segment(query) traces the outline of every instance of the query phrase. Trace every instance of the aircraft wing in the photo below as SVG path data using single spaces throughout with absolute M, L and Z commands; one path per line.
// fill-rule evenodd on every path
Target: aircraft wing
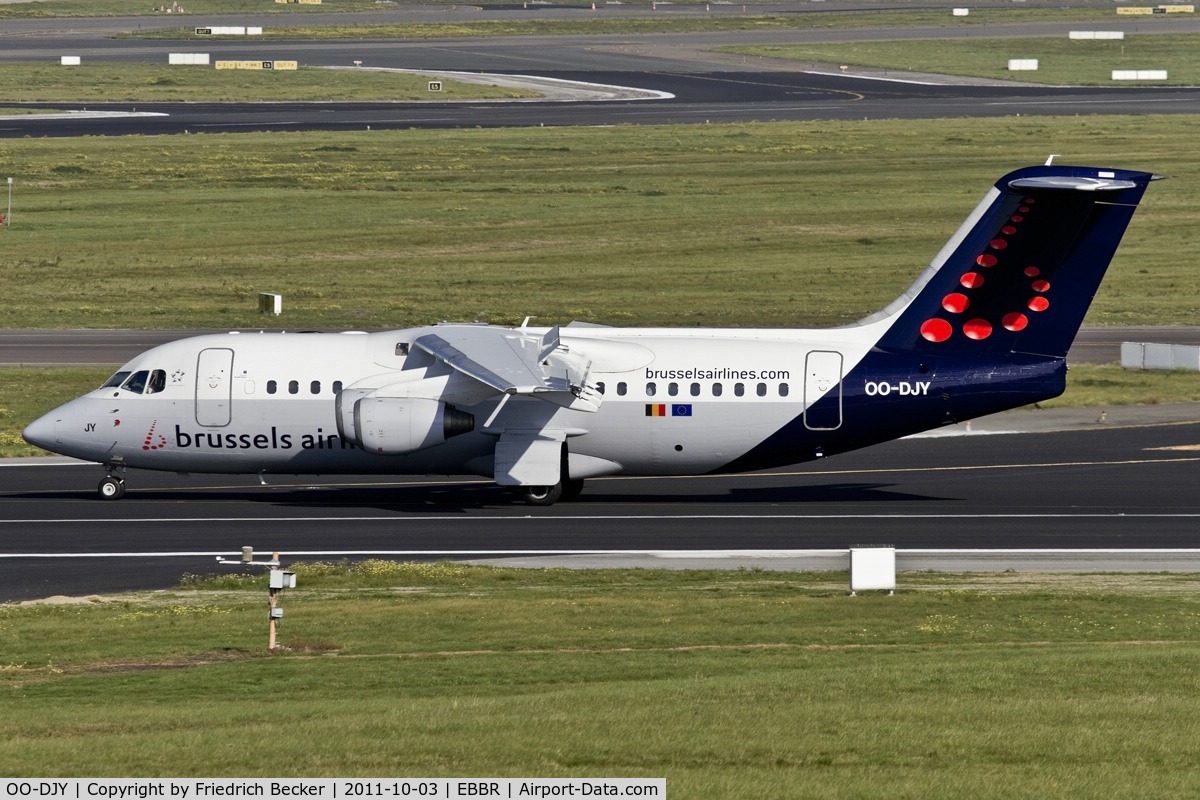
M 582 354 L 572 352 L 561 342 L 557 326 L 540 335 L 514 329 L 476 325 L 440 325 L 413 339 L 412 346 L 425 352 L 457 371 L 503 394 L 531 395 L 566 407 L 589 411 L 598 411 L 601 394 L 586 383 L 592 362 Z

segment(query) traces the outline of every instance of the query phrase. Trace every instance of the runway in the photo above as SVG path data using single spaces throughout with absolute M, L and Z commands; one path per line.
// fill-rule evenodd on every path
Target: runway
M 1200 555 L 1188 553 L 1148 555 L 1131 552 L 1148 548 L 1192 549 L 1200 546 L 1200 497 L 1183 489 L 1200 481 L 1200 408 L 1167 407 L 1156 417 L 1122 420 L 1117 409 L 1103 426 L 1083 415 L 1057 420 L 1053 430 L 1038 429 L 1038 417 L 997 415 L 991 427 L 1032 430 L 1027 433 L 994 433 L 981 424 L 969 435 L 912 438 L 790 469 L 750 475 L 667 478 L 615 478 L 589 481 L 581 500 L 538 509 L 512 503 L 504 492 L 479 479 L 272 478 L 262 487 L 254 476 L 183 476 L 130 471 L 127 497 L 115 503 L 97 500 L 93 487 L 103 473 L 98 466 L 8 462 L 0 466 L 1 508 L 0 600 L 172 586 L 185 574 L 218 573 L 216 554 L 234 557 L 247 545 L 260 554 L 278 550 L 289 561 L 336 560 L 342 557 L 524 559 L 549 554 L 562 558 L 613 557 L 622 553 L 638 555 L 643 566 L 697 550 L 748 551 L 842 550 L 854 544 L 890 544 L 902 549 L 1118 549 L 1130 554 L 1102 568 L 1136 569 L 1144 562 L 1154 569 L 1200 570 Z

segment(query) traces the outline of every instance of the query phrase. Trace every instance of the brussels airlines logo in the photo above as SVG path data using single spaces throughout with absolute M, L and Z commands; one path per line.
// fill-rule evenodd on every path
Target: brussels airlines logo
M 185 432 L 177 423 L 174 434 L 174 448 L 184 450 L 290 450 L 298 448 L 308 450 L 341 450 L 358 449 L 356 445 L 341 439 L 336 433 L 326 434 L 320 426 L 313 432 L 295 436 L 291 433 L 281 433 L 274 425 L 268 431 L 239 433 L 214 431 Z
M 154 420 L 151 425 L 147 433 L 142 446 L 142 450 L 156 450 L 165 448 L 167 441 L 163 435 L 154 433 L 157 425 L 157 420 Z

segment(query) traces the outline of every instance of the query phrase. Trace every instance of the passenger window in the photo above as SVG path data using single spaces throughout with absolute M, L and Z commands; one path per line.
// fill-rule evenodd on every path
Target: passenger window
M 721 383 L 715 383 L 712 388 L 712 393 L 714 397 L 718 397 L 722 396 L 723 391 L 723 387 Z
M 166 385 L 166 374 L 164 370 L 156 369 L 151 372 L 149 381 L 146 393 L 150 394 L 160 392 L 164 390 Z
M 652 397 L 656 395 L 657 388 L 655 383 L 652 382 L 647 384 L 646 389 L 646 393 L 648 397 Z
M 269 380 L 267 383 L 267 392 L 270 396 L 276 394 L 277 390 L 277 382 L 274 380 Z
M 342 381 L 334 381 L 332 385 L 332 390 L 335 394 L 341 392 L 343 385 Z
M 140 370 L 129 377 L 122 386 L 123 389 L 134 393 L 141 394 L 145 388 L 149 373 L 147 370 Z
M 673 382 L 668 385 L 668 394 L 673 397 L 678 395 L 679 387 L 677 383 Z
M 298 394 L 299 388 L 299 384 L 297 380 L 293 380 L 289 382 L 288 388 L 289 394 L 293 395 Z
M 627 382 L 619 382 L 617 385 L 617 396 L 625 396 L 627 392 Z
M 744 396 L 745 392 L 745 387 L 743 383 L 736 383 L 734 386 L 734 394 L 739 397 Z
M 316 395 L 320 394 L 321 385 L 320 381 L 312 381 L 310 385 L 310 390 L 311 394 Z
M 598 392 L 602 395 L 605 393 L 605 382 L 597 382 L 595 386 Z
M 699 396 L 700 394 L 701 388 L 699 383 L 692 383 L 690 387 L 690 394 L 693 396 Z
M 767 385 L 764 383 L 759 383 L 756 388 L 756 392 L 759 397 L 764 397 L 767 393 Z
M 781 383 L 779 387 L 779 393 L 781 397 L 787 397 L 789 394 L 789 385 L 786 383 Z

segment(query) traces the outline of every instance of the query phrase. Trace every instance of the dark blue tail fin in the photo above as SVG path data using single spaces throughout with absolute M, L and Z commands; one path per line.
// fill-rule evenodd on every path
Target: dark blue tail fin
M 1016 171 L 1001 178 L 917 282 L 886 311 L 896 318 L 877 345 L 882 350 L 908 350 L 949 355 L 1021 353 L 1062 358 L 1069 348 L 1131 218 L 1152 176 L 1145 172 L 1066 166 L 1035 166 Z

